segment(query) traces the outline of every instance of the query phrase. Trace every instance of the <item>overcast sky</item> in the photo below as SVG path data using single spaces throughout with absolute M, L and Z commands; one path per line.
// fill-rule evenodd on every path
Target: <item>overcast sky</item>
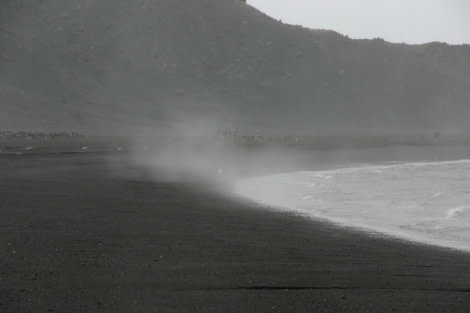
M 286 23 L 317 29 L 329 29 L 334 30 L 353 39 L 366 38 L 372 39 L 378 37 L 390 42 L 416 44 L 438 41 L 454 44 L 470 43 L 470 0 L 247 0 L 247 3 L 257 8 L 267 14 Z

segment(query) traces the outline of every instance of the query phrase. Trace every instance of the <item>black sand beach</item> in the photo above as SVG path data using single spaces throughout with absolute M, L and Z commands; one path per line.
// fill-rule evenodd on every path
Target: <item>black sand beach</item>
M 1 154 L 0 162 L 0 312 L 282 312 L 470 312 L 470 254 L 451 250 L 374 237 L 299 217 L 288 213 L 274 212 L 193 183 L 154 181 L 147 176 L 144 169 L 109 161 L 117 152 L 89 151 L 85 153 L 57 153 Z

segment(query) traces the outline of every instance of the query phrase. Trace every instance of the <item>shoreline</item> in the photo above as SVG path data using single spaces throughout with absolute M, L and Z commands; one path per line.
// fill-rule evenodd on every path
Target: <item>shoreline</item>
M 147 176 L 145 168 L 108 164 L 109 153 L 54 154 L 7 157 L 0 167 L 1 248 L 0 291 L 0 312 L 50 311 L 75 312 L 239 312 L 332 311 L 388 312 L 399 311 L 436 312 L 464 312 L 470 305 L 470 259 L 468 254 L 383 238 L 376 238 L 284 212 L 268 212 L 233 196 L 216 193 L 210 187 L 178 182 L 159 182 Z
M 266 176 L 248 177 L 234 183 L 234 193 L 245 199 L 250 203 L 255 203 L 265 207 L 269 211 L 279 211 L 290 212 L 314 221 L 330 223 L 334 225 L 370 235 L 376 237 L 388 237 L 406 242 L 415 243 L 463 252 L 470 254 L 470 246 L 466 244 L 469 238 L 464 236 L 456 237 L 445 232 L 451 230 L 452 226 L 446 225 L 445 219 L 435 215 L 422 218 L 415 215 L 409 217 L 414 219 L 412 224 L 401 219 L 401 223 L 391 222 L 399 215 L 388 215 L 393 220 L 386 220 L 374 215 L 374 210 L 361 212 L 360 216 L 366 214 L 364 218 L 351 219 L 351 211 L 340 209 L 343 215 L 333 214 L 313 209 L 317 206 L 328 207 L 323 201 L 322 194 L 318 195 L 314 190 L 306 188 L 306 186 L 328 183 L 310 177 L 310 175 L 328 175 L 328 180 L 340 170 L 357 169 L 365 169 L 378 167 L 382 170 L 389 169 L 393 167 L 400 167 L 405 164 L 434 165 L 445 163 L 446 165 L 465 162 L 468 166 L 470 158 L 463 160 L 391 163 L 379 164 L 360 164 L 318 171 L 301 171 L 288 173 L 270 174 Z M 427 220 L 439 221 L 436 227 L 439 231 L 439 237 L 434 233 L 432 229 L 424 228 L 420 231 L 406 231 L 406 228 L 416 224 L 426 223 Z M 449 214 L 467 209 L 467 205 L 461 205 L 440 213 L 446 215 L 449 219 Z M 426 199 L 412 200 L 411 203 L 424 203 Z M 383 208 L 384 203 L 376 203 L 375 209 L 378 206 Z M 337 210 L 338 201 L 333 203 L 335 207 L 333 211 Z M 380 187 L 388 190 L 386 182 L 383 182 L 384 186 Z M 395 209 L 391 206 L 387 209 L 391 212 Z M 429 198 L 440 196 L 439 192 Z M 402 182 L 406 184 L 406 179 L 404 176 Z M 370 188 L 374 188 L 374 185 L 366 185 Z M 310 202 L 311 198 L 315 199 L 314 203 Z M 294 191 L 291 185 L 296 186 Z M 258 192 L 257 186 L 261 186 Z M 278 193 L 284 196 L 278 197 Z M 460 170 L 465 172 L 465 168 Z M 304 175 L 309 175 L 307 179 Z M 286 188 L 290 192 L 285 192 Z M 444 221 L 444 225 L 439 224 Z M 341 180 L 337 182 L 341 184 Z M 361 195 L 360 191 L 357 195 Z

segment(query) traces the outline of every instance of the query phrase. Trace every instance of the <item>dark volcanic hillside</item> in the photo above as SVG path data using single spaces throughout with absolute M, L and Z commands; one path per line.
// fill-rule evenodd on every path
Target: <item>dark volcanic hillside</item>
M 3 0 L 0 4 L 0 129 L 70 130 L 115 133 L 133 129 L 170 129 L 175 122 L 186 120 L 188 116 L 210 118 L 220 122 L 226 128 L 248 129 L 266 132 L 298 132 L 358 130 L 373 129 L 378 131 L 409 130 L 469 130 L 468 121 L 470 114 L 470 46 L 452 46 L 436 43 L 415 46 L 388 43 L 381 40 L 351 40 L 332 31 L 311 30 L 283 24 L 268 17 L 239 0 L 145 0 L 127 1 L 67 0 Z

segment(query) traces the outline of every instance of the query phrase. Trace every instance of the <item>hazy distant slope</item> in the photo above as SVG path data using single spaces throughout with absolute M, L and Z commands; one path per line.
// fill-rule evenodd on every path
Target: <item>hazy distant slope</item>
M 0 128 L 82 130 L 90 132 L 118 132 L 130 128 L 151 127 L 166 129 L 184 116 L 203 116 L 223 121 L 225 127 L 260 129 L 284 128 L 286 132 L 367 128 L 380 129 L 434 129 L 465 128 L 470 111 L 470 46 L 450 46 L 439 44 L 415 46 L 392 44 L 379 40 L 351 40 L 332 31 L 311 30 L 283 24 L 270 18 L 239 0 L 147 0 L 125 1 L 70 0 L 66 1 L 3 0 L 0 5 Z

